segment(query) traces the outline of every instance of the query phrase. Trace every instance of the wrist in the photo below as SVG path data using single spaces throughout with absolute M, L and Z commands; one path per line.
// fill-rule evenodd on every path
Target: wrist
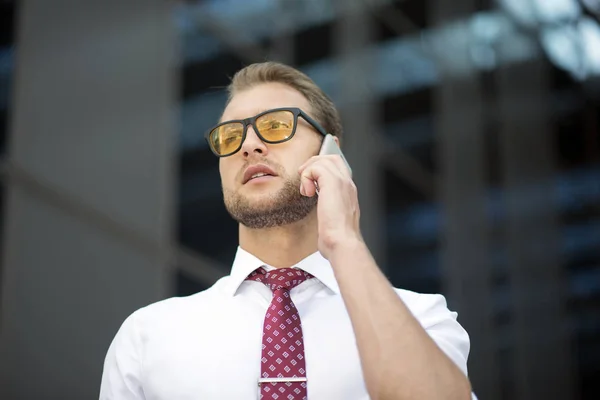
M 368 252 L 367 247 L 362 237 L 349 237 L 341 239 L 333 243 L 329 253 L 330 255 L 330 262 L 335 270 L 336 265 L 341 265 L 346 264 L 360 253 L 365 251 Z

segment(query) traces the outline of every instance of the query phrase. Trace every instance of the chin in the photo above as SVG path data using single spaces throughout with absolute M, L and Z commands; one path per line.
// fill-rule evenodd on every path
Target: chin
M 254 229 L 268 228 L 287 225 L 297 222 L 305 218 L 316 206 L 316 197 L 305 197 L 300 194 L 299 189 L 299 180 L 288 180 L 281 184 L 275 186 L 257 185 L 251 188 L 243 186 L 234 191 L 223 189 L 225 205 L 230 215 L 241 224 Z
M 260 191 L 256 191 L 251 193 L 241 193 L 242 199 L 250 206 L 257 209 L 268 208 L 273 205 L 276 201 L 278 191 L 274 190 L 264 190 Z
M 247 198 L 264 197 L 272 197 L 276 195 L 282 189 L 282 185 L 275 182 L 267 182 L 269 183 L 251 184 L 242 185 L 238 191 L 242 195 Z

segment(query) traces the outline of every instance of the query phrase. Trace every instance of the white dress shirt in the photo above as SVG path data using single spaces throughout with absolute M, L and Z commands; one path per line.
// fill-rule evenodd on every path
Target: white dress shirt
M 230 275 L 222 278 L 210 288 L 190 296 L 166 299 L 137 310 L 124 321 L 107 352 L 101 384 L 100 399 L 145 400 L 245 400 L 258 399 L 263 320 L 273 292 L 262 283 L 244 280 L 252 271 L 266 264 L 242 249 L 238 248 Z M 316 279 L 307 280 L 291 290 L 290 294 L 300 314 L 304 338 L 308 400 L 350 400 L 369 399 L 362 373 L 354 332 L 331 266 L 319 253 L 315 253 L 294 266 L 313 275 Z M 450 359 L 466 374 L 470 343 L 467 333 L 456 320 L 457 314 L 448 310 L 445 299 L 442 295 L 422 294 L 396 288 L 398 294 L 427 332 Z M 411 360 L 397 360 L 401 363 Z

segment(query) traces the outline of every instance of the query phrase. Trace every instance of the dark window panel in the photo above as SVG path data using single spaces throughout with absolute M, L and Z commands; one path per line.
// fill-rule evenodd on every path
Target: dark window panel
M 176 277 L 175 281 L 176 285 L 175 291 L 176 290 L 175 296 L 188 296 L 199 292 L 208 289 L 208 286 L 203 283 L 198 281 L 180 270 L 176 270 Z
M 298 33 L 294 39 L 295 43 L 294 50 L 294 60 L 296 65 L 302 65 L 311 63 L 330 56 L 333 51 L 332 34 L 332 24 L 324 24 L 311 27 Z
M 14 44 L 15 32 L 16 6 L 16 1 L 0 1 L 0 47 L 6 47 L 10 46 Z

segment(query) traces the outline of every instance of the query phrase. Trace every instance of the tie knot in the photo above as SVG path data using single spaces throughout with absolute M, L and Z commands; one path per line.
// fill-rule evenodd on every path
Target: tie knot
M 267 272 L 262 266 L 249 275 L 248 280 L 252 280 L 264 283 L 267 286 L 273 291 L 284 289 L 290 290 L 308 279 L 312 278 L 312 275 L 300 269 L 288 268 L 277 269 Z

